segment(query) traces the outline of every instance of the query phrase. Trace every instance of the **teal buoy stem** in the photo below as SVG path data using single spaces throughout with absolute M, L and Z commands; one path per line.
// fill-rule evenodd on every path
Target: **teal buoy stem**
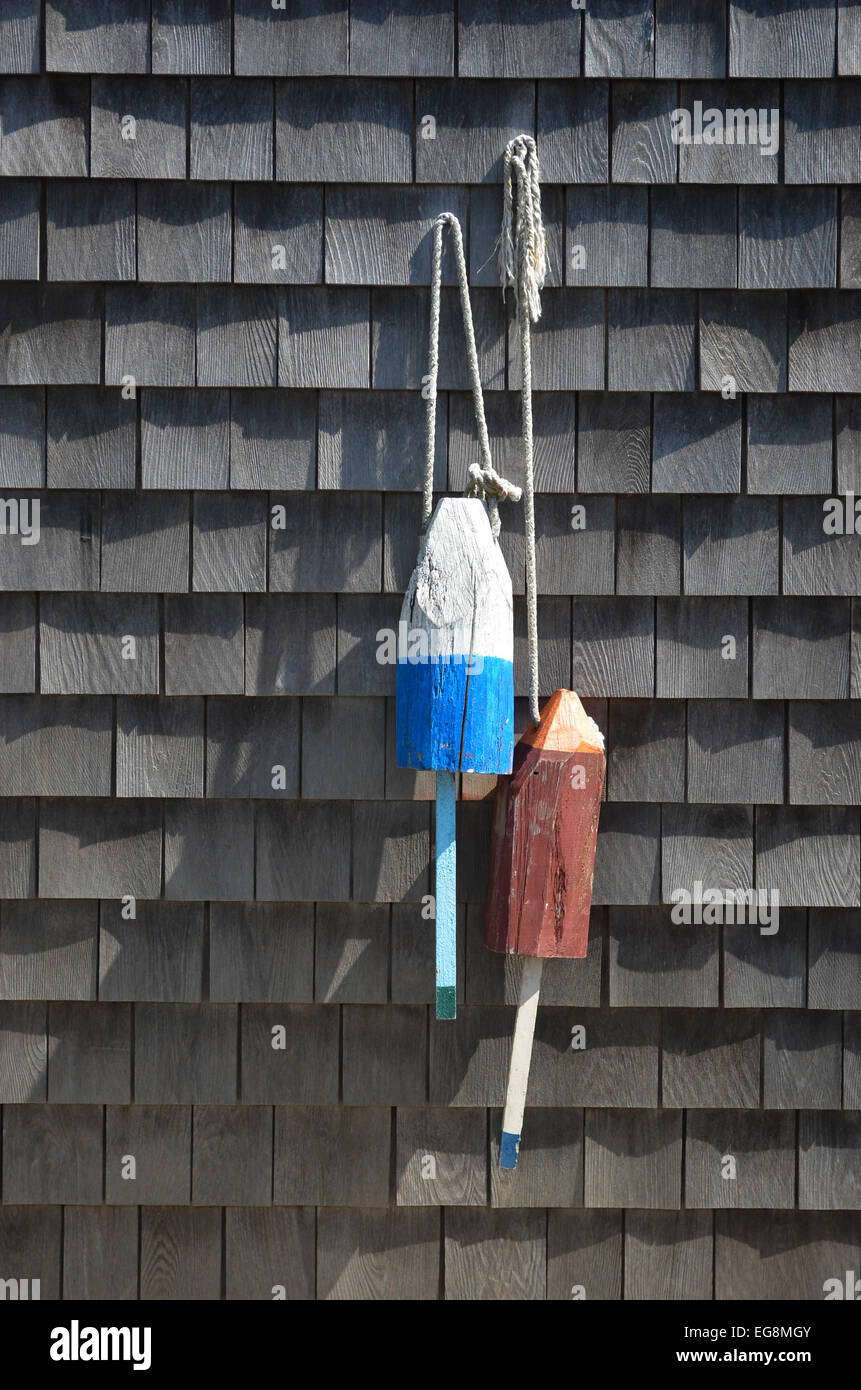
M 439 1020 L 456 1018 L 457 944 L 456 860 L 456 773 L 440 769 L 436 774 L 436 855 L 435 878 L 436 974 L 436 1016 Z

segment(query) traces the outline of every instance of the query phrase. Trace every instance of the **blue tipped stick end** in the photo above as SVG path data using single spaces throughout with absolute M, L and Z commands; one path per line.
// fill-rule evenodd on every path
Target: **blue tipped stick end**
M 436 1019 L 456 1019 L 456 986 L 438 986 L 436 992 Z
M 503 1169 L 512 1170 L 516 1169 L 521 1135 L 502 1131 L 499 1166 Z

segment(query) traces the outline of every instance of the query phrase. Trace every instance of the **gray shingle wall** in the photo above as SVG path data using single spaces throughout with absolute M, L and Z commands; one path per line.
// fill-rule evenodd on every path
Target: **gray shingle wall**
M 590 0 L 585 12 L 554 5 L 302 0 L 281 12 L 253 2 L 19 0 L 0 22 L 0 472 L 6 526 L 0 541 L 0 1257 L 53 1298 L 287 1298 L 568 1299 L 579 1284 L 590 1298 L 821 1298 L 823 1281 L 861 1259 L 861 973 L 860 542 L 842 493 L 861 488 L 861 134 L 861 33 L 853 4 Z M 519 1170 L 501 1174 L 497 1148 L 518 970 L 481 944 L 492 779 L 463 776 L 459 817 L 459 1018 L 438 1024 L 431 1013 L 431 780 L 395 766 L 393 672 L 375 660 L 378 629 L 394 625 L 417 545 L 431 220 L 448 208 L 463 222 L 490 433 L 502 471 L 520 481 L 517 333 L 494 283 L 502 148 L 523 129 L 538 136 L 551 267 L 534 349 L 542 691 L 573 683 L 609 738 L 588 958 L 546 967 Z M 445 253 L 436 490 L 461 490 L 475 446 L 452 263 Z M 670 921 L 674 890 L 703 885 L 779 892 L 779 929 Z M 738 143 L 673 144 L 673 110 L 776 109 L 779 154 Z M 501 541 L 515 588 L 517 718 L 527 720 L 522 515 L 510 509 Z M 8 503 L 39 502 L 40 542 L 24 546 Z

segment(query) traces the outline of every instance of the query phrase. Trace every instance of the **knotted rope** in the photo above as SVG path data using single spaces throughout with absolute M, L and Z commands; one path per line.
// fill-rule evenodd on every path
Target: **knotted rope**
M 546 276 L 546 238 L 542 220 L 538 160 L 535 142 L 530 136 L 521 135 L 509 142 L 504 155 L 504 204 L 499 256 L 499 267 L 503 298 L 509 286 L 515 289 L 517 318 L 520 332 L 522 427 L 524 474 L 524 503 L 530 712 L 534 723 L 539 725 L 538 690 L 539 686 L 534 494 L 534 461 L 532 403 L 531 322 L 537 321 L 541 313 L 540 293 Z
M 501 527 L 498 499 L 520 500 L 520 490 L 500 477 L 493 468 L 487 428 L 469 292 L 467 270 L 460 223 L 452 213 L 444 212 L 436 218 L 433 229 L 430 329 L 429 338 L 428 372 L 424 388 L 426 403 L 425 460 L 421 534 L 423 538 L 432 512 L 436 429 L 436 412 L 439 359 L 439 329 L 441 294 L 443 233 L 447 225 L 452 232 L 474 410 L 482 462 L 471 466 L 467 495 L 486 499 L 493 537 L 498 540 Z

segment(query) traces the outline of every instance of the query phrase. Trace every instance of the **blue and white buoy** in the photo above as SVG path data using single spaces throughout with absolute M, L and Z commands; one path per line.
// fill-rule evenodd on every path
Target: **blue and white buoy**
M 437 962 L 436 1017 L 453 1018 L 456 1013 L 456 880 L 455 825 L 456 775 L 459 771 L 495 774 L 510 774 L 514 747 L 513 614 L 511 581 L 497 541 L 493 537 L 485 505 L 478 498 L 443 498 L 431 517 L 402 607 L 398 641 L 396 700 L 397 758 L 399 766 L 436 771 L 436 930 Z

